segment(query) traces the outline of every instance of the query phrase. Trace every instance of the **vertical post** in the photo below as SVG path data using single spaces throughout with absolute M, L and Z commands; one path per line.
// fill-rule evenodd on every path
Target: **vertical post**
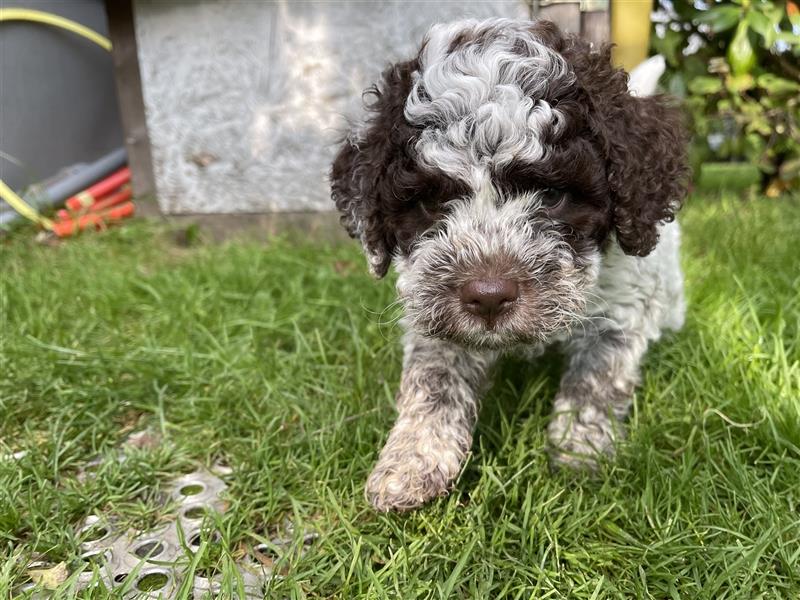
M 638 0 L 634 2 L 627 0 L 612 0 L 611 35 L 616 45 L 613 51 L 613 60 L 616 66 L 620 66 L 629 71 L 646 59 L 648 55 L 650 30 L 651 24 L 650 17 L 653 5 L 651 0 Z
M 609 14 L 609 0 L 530 0 L 531 16 L 552 21 L 556 23 L 562 31 L 579 35 L 596 45 L 607 43 L 611 36 L 611 22 Z
M 538 17 L 556 23 L 563 32 L 581 35 L 581 15 L 580 2 L 576 1 L 564 1 L 556 2 L 543 0 L 538 3 Z
M 611 40 L 611 18 L 609 12 L 609 0 L 583 0 L 581 3 L 581 35 L 587 40 L 598 46 L 607 43 Z
M 106 0 L 105 4 L 110 38 L 112 42 L 112 54 L 118 99 L 133 188 L 136 196 L 153 195 L 156 191 L 150 145 L 148 135 L 137 51 L 133 7 L 133 0 Z

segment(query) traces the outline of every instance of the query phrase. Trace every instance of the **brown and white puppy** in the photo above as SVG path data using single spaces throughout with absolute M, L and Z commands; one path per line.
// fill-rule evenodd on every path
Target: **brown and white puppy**
M 663 328 L 679 328 L 683 319 L 682 278 L 678 262 L 678 228 L 672 221 L 685 195 L 687 179 L 686 144 L 679 112 L 660 97 L 632 95 L 626 73 L 611 66 L 609 48 L 595 49 L 576 37 L 562 35 L 551 22 L 495 19 L 432 26 L 415 58 L 392 65 L 372 89 L 365 122 L 348 133 L 331 170 L 332 195 L 348 233 L 361 241 L 373 275 L 383 277 L 394 259 L 406 327 L 404 369 L 397 400 L 399 416 L 367 484 L 367 496 L 378 510 L 411 509 L 448 491 L 470 449 L 479 400 L 493 362 L 503 353 L 535 354 L 548 345 L 559 342 L 569 357 L 548 431 L 555 465 L 592 466 L 599 454 L 611 454 L 637 382 L 639 364 L 649 342 L 658 338 Z

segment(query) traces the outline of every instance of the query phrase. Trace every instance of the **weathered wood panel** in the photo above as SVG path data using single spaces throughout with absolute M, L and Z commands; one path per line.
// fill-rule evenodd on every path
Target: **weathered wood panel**
M 534 7 L 535 14 L 540 18 L 549 20 L 557 23 L 562 30 L 569 33 L 581 34 L 581 11 L 579 2 L 559 2 L 547 4 L 542 3 L 538 10 Z
M 595 11 L 585 11 L 581 13 L 581 36 L 597 45 L 609 42 L 611 38 L 610 23 L 610 13 L 606 10 L 599 10 Z
M 112 41 L 112 53 L 120 114 L 124 135 L 124 140 L 128 156 L 128 164 L 131 170 L 131 184 L 137 196 L 150 195 L 155 193 L 155 185 L 150 147 L 147 128 L 135 36 L 132 0 L 106 0 L 109 35 Z
M 138 52 L 158 196 L 163 211 L 170 213 L 192 213 L 330 210 L 326 173 L 337 141 L 347 122 L 347 116 L 358 113 L 361 91 L 373 81 L 390 61 L 410 56 L 430 23 L 468 17 L 508 16 L 529 18 L 529 5 L 521 0 L 470 2 L 250 2 L 220 1 L 190 2 L 136 0 L 135 11 Z

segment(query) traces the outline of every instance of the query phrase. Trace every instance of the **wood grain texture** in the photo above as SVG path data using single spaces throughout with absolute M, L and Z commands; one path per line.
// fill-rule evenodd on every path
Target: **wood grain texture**
M 529 17 L 529 3 L 519 0 L 408 3 L 395 0 L 376 2 L 236 2 L 229 0 L 210 2 L 135 0 L 136 34 L 160 206 L 167 213 L 213 213 L 329 210 L 332 206 L 327 178 L 334 151 L 350 120 L 361 114 L 362 93 L 390 62 L 405 59 L 415 53 L 424 33 L 432 23 L 474 17 Z
M 112 43 L 112 53 L 119 105 L 133 188 L 136 195 L 141 196 L 155 194 L 156 190 L 151 152 L 146 120 L 137 50 L 132 0 L 106 0 L 105 4 L 108 21 L 109 33 Z

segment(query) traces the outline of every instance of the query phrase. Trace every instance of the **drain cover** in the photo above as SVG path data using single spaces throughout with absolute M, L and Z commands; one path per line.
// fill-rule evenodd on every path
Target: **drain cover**
M 82 529 L 84 541 L 81 546 L 82 558 L 95 564 L 101 574 L 103 584 L 109 589 L 126 588 L 125 598 L 173 598 L 183 582 L 183 573 L 179 565 L 185 567 L 187 556 L 181 544 L 181 531 L 184 544 L 191 550 L 198 550 L 203 536 L 219 540 L 219 533 L 203 530 L 204 518 L 212 512 L 223 512 L 225 507 L 220 494 L 227 488 L 222 479 L 213 473 L 198 470 L 173 480 L 168 491 L 172 499 L 178 502 L 178 509 L 174 519 L 156 529 L 135 534 L 116 531 L 113 524 L 96 515 L 87 518 Z M 266 568 L 254 569 L 255 558 L 242 565 L 240 569 L 248 598 L 263 598 L 263 583 L 272 575 Z M 195 576 L 192 589 L 198 597 L 218 591 L 215 581 Z M 83 586 L 87 586 L 94 576 L 90 570 L 80 575 Z M 136 581 L 129 581 L 132 576 Z
M 220 495 L 227 487 L 219 475 L 230 474 L 228 467 L 221 467 L 211 472 L 200 470 L 179 477 L 171 482 L 168 491 L 170 497 L 178 503 L 178 508 L 172 520 L 152 530 L 141 532 L 120 532 L 113 522 L 99 515 L 92 515 L 86 518 L 79 532 L 82 539 L 81 558 L 90 565 L 79 575 L 78 583 L 80 588 L 97 585 L 95 570 L 100 573 L 101 583 L 109 590 L 117 590 L 123 599 L 142 598 L 158 598 L 166 600 L 176 598 L 186 576 L 185 571 L 189 557 L 183 546 L 194 552 L 199 548 L 203 539 L 220 540 L 219 533 L 208 526 L 205 517 L 211 514 L 224 512 L 226 506 Z M 273 551 L 262 544 L 237 562 L 247 599 L 263 598 L 265 584 L 273 575 L 271 556 Z M 203 577 L 195 574 L 192 583 L 193 597 L 200 598 L 218 594 L 221 590 L 220 576 Z M 292 541 L 292 524 L 287 522 L 284 526 L 288 539 L 278 538 L 271 540 L 273 547 L 288 548 Z M 307 534 L 303 540 L 304 547 L 314 540 L 316 534 Z M 21 591 L 33 590 L 34 584 L 27 584 Z M 33 598 L 47 598 L 43 591 Z

